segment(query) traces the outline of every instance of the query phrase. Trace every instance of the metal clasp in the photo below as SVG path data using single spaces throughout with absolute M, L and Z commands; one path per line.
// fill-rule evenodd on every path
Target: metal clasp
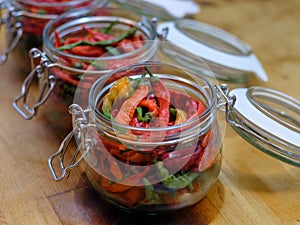
M 0 1 L 0 16 L 1 22 L 0 20 L 0 25 L 2 28 L 2 25 L 6 25 L 8 30 L 9 30 L 9 33 L 14 34 L 14 38 L 11 39 L 13 40 L 9 40 L 9 43 L 4 53 L 0 55 L 0 65 L 2 65 L 7 61 L 8 55 L 11 52 L 15 49 L 20 40 L 22 36 L 23 32 L 22 24 L 21 23 L 17 21 L 17 17 L 21 15 L 21 14 L 16 11 L 14 7 L 10 5 L 7 1 L 3 2 L 4 1 Z M 2 17 L 1 13 L 1 9 L 7 9 L 7 11 L 3 18 Z
M 164 27 L 163 29 L 162 27 L 161 33 L 158 34 L 158 38 L 163 41 L 166 41 L 167 39 L 168 34 L 169 32 L 169 28 L 168 27 Z
M 226 118 L 227 120 L 227 115 L 230 110 L 234 105 L 236 100 L 236 96 L 232 95 L 229 96 L 228 94 L 229 92 L 228 86 L 226 84 L 222 84 L 220 85 L 215 85 L 216 92 L 217 98 L 217 105 L 218 109 L 224 112 L 226 112 Z
M 86 156 L 90 150 L 93 146 L 93 142 L 88 132 L 90 127 L 94 127 L 95 125 L 89 123 L 86 115 L 90 110 L 83 110 L 80 106 L 76 104 L 72 104 L 69 108 L 69 113 L 75 117 L 73 130 L 68 134 L 62 142 L 57 152 L 51 155 L 48 160 L 48 165 L 50 169 L 52 175 L 55 181 L 60 181 L 67 178 L 69 176 L 70 172 L 73 168 L 77 167 Z M 69 144 L 73 137 L 76 140 L 81 140 L 73 155 L 69 163 L 65 166 L 65 154 L 69 146 Z M 61 174 L 57 175 L 56 171 L 55 171 L 53 163 L 56 158 L 58 158 L 59 165 Z M 78 157 L 80 152 L 82 156 Z
M 55 85 L 56 81 L 55 76 L 50 74 L 50 68 L 57 65 L 51 62 L 45 54 L 45 53 L 36 48 L 32 48 L 29 53 L 29 58 L 30 56 L 32 70 L 26 78 L 23 83 L 21 88 L 21 92 L 19 96 L 15 98 L 14 103 L 13 101 L 13 106 L 22 117 L 28 120 L 33 118 L 34 115 L 36 115 L 38 109 L 49 97 Z M 39 89 L 40 89 L 37 101 L 30 107 L 27 101 L 30 88 L 32 87 L 33 81 L 36 76 L 39 81 Z M 40 60 L 38 65 L 34 65 L 36 60 Z M 19 105 L 19 101 L 22 100 L 22 104 Z

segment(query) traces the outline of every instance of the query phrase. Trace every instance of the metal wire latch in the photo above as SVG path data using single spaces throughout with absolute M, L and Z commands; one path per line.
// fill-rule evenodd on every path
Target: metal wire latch
M 38 108 L 48 99 L 55 85 L 56 81 L 55 76 L 50 73 L 50 68 L 57 64 L 51 62 L 45 54 L 36 48 L 32 48 L 29 53 L 32 68 L 33 68 L 24 81 L 21 88 L 21 92 L 19 96 L 13 101 L 13 106 L 21 116 L 28 120 L 34 117 L 37 112 Z M 39 82 L 39 93 L 38 97 L 36 101 L 31 108 L 27 101 L 30 90 L 31 86 L 32 88 L 34 78 L 38 78 Z M 35 62 L 39 59 L 39 64 L 35 66 Z M 19 104 L 20 100 L 23 103 Z
M 79 165 L 86 156 L 93 146 L 93 142 L 89 135 L 88 129 L 95 126 L 93 124 L 89 124 L 86 114 L 88 113 L 88 110 L 83 110 L 80 106 L 76 104 L 72 104 L 69 108 L 69 112 L 75 117 L 73 130 L 68 134 L 62 142 L 57 152 L 51 155 L 48 160 L 48 164 L 53 177 L 56 181 L 60 181 L 67 178 L 71 170 Z M 69 163 L 65 164 L 65 154 L 69 147 L 69 144 L 73 137 L 77 140 L 79 139 L 81 143 L 78 143 L 77 147 Z M 54 168 L 54 161 L 57 157 L 58 159 L 60 171 L 60 175 L 57 174 Z M 79 153 L 82 155 L 79 157 Z
M 2 65 L 7 61 L 8 55 L 11 52 L 15 49 L 21 38 L 23 33 L 22 23 L 17 21 L 17 17 L 21 14 L 17 12 L 14 7 L 10 5 L 7 1 L 0 1 L 0 27 L 1 29 L 2 25 L 6 25 L 7 28 L 9 33 L 14 35 L 14 37 L 9 40 L 9 43 L 6 49 L 3 54 L 0 55 L 0 65 Z M 2 9 L 7 9 L 7 11 L 3 17 L 2 17 L 1 13 Z

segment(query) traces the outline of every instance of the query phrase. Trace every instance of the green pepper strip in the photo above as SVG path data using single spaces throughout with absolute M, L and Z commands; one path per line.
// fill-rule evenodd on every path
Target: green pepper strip
M 120 55 L 120 52 L 115 48 L 111 46 L 105 46 L 105 50 L 114 56 Z
M 174 108 L 169 108 L 169 110 L 170 116 L 176 118 L 177 112 L 178 111 Z
M 199 173 L 192 172 L 188 172 L 183 174 L 172 175 L 163 181 L 163 185 L 168 188 L 173 189 L 180 189 L 188 187 L 190 187 L 190 185 L 199 175 Z
M 144 177 L 142 180 L 144 182 L 145 186 L 145 190 L 146 200 L 148 203 L 158 201 L 160 201 L 160 197 L 159 197 L 158 193 L 156 193 L 154 188 L 148 179 Z
M 117 37 L 113 39 L 100 41 L 96 42 L 91 42 L 84 40 L 79 41 L 72 44 L 67 45 L 59 47 L 58 50 L 68 50 L 80 45 L 87 45 L 94 46 L 103 45 L 103 46 L 112 44 L 120 41 L 124 39 L 125 38 L 132 36 L 136 32 L 137 28 L 136 27 L 129 29 L 129 30 Z
M 103 33 L 107 34 L 112 28 L 114 26 L 120 22 L 117 20 L 116 20 L 112 22 L 107 26 L 100 29 L 100 32 Z
M 142 107 L 138 106 L 136 109 L 138 116 L 138 121 L 141 122 L 149 122 L 153 117 L 153 113 L 151 112 L 147 112 L 144 117 L 143 117 L 142 113 L 143 115 L 142 111 Z

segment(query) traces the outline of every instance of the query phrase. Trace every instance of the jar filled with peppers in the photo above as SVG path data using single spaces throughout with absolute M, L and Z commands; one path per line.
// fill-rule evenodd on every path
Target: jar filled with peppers
M 180 67 L 170 64 L 152 61 L 132 65 L 118 69 L 98 79 L 93 85 L 89 93 L 88 104 L 84 110 L 80 105 L 80 94 L 76 96 L 70 110 L 73 116 L 73 125 L 74 129 L 63 142 L 68 142 L 73 134 L 79 146 L 75 154 L 82 153 L 81 159 L 73 163 L 78 164 L 82 159 L 85 163 L 85 172 L 92 185 L 102 198 L 116 206 L 127 211 L 139 213 L 154 214 L 173 211 L 193 205 L 200 201 L 208 192 L 217 180 L 220 171 L 222 158 L 222 133 L 217 119 L 216 100 L 214 89 L 210 82 L 200 75 L 196 75 Z M 74 165 L 65 166 L 64 158 L 61 154 L 66 151 L 67 145 L 64 143 L 59 151 L 50 157 L 49 165 L 56 180 L 64 179 Z M 61 159 L 62 174 L 58 176 L 54 166 L 57 156 Z
M 59 15 L 75 8 L 78 9 L 82 7 L 89 6 L 98 7 L 107 5 L 108 0 L 25 0 L 6 0 L 3 4 L 2 8 L 7 8 L 6 15 L 2 18 L 1 22 L 5 24 L 7 28 L 8 46 L 1 58 L 0 64 L 4 64 L 9 54 L 10 54 L 21 73 L 29 73 L 31 64 L 28 56 L 28 52 L 32 47 L 41 48 L 43 43 L 42 36 L 43 30 L 45 26 L 50 20 L 55 18 Z
M 299 111 L 300 101 L 279 91 L 263 87 L 238 88 L 229 91 L 226 85 L 220 85 L 207 78 L 206 73 L 194 73 L 185 68 L 162 62 L 148 61 L 119 68 L 96 80 L 89 91 L 88 102 L 84 108 L 80 105 L 82 101 L 80 92 L 75 95 L 74 103 L 68 108 L 73 117 L 73 130 L 64 139 L 57 152 L 49 157 L 48 164 L 53 177 L 57 181 L 67 178 L 71 170 L 83 161 L 86 175 L 99 196 L 118 208 L 132 213 L 157 214 L 175 211 L 196 204 L 208 193 L 217 180 L 221 169 L 222 159 L 222 143 L 225 126 L 228 122 L 237 133 L 256 148 L 279 160 L 294 166 L 300 167 Z M 69 141 L 74 137 L 78 146 L 71 160 L 65 157 Z M 226 123 L 218 112 L 225 112 Z
M 130 63 L 152 59 L 155 55 L 157 48 L 155 44 L 156 32 L 153 23 L 144 17 L 125 10 L 116 8 L 101 7 L 95 8 L 87 7 L 80 10 L 74 10 L 64 14 L 49 22 L 44 30 L 43 37 L 43 52 L 35 48 L 31 49 L 30 53 L 31 59 L 39 59 L 39 62 L 25 80 L 23 86 L 21 95 L 16 98 L 14 106 L 21 115 L 27 119 L 31 119 L 36 113 L 40 105 L 47 101 L 42 110 L 48 115 L 49 121 L 65 130 L 71 128 L 72 122 L 68 122 L 67 108 L 73 101 L 75 90 L 80 88 L 82 96 L 86 95 L 93 82 L 100 76 L 112 70 Z M 32 84 L 33 77 L 39 77 L 39 82 L 40 96 L 37 102 L 29 106 L 27 99 L 29 88 Z M 83 74 L 87 75 L 85 81 L 80 83 Z M 17 103 L 22 100 L 25 101 L 23 105 Z M 64 120 L 64 124 L 59 122 Z

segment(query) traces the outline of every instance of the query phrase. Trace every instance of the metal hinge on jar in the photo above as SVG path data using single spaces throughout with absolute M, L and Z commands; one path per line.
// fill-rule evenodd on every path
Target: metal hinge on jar
M 74 117 L 73 130 L 65 137 L 56 153 L 52 154 L 48 159 L 48 163 L 51 173 L 53 177 L 56 181 L 60 181 L 67 178 L 71 170 L 79 165 L 86 156 L 93 146 L 93 142 L 89 135 L 89 128 L 95 127 L 95 125 L 88 123 L 87 114 L 90 110 L 83 110 L 80 106 L 76 104 L 69 105 L 69 113 Z M 68 149 L 70 143 L 73 138 L 80 141 L 77 145 L 77 147 L 69 163 L 65 164 L 65 154 Z M 57 174 L 54 168 L 54 161 L 57 157 L 60 170 L 60 175 Z M 82 154 L 79 156 L 80 152 Z
M 216 92 L 217 98 L 217 105 L 218 109 L 222 111 L 227 113 L 234 105 L 236 100 L 236 98 L 234 95 L 230 96 L 228 95 L 229 91 L 228 85 L 226 84 L 222 84 L 220 85 L 215 85 Z M 227 120 L 227 115 L 226 118 Z
M 47 100 L 51 93 L 55 85 L 56 81 L 55 76 L 50 74 L 50 68 L 57 65 L 49 60 L 49 59 L 43 52 L 36 48 L 30 50 L 29 54 L 31 62 L 32 71 L 31 71 L 23 82 L 20 95 L 13 101 L 13 106 L 21 116 L 28 120 L 34 117 L 37 112 L 38 108 Z M 30 88 L 32 88 L 34 79 L 37 78 L 39 82 L 39 94 L 37 100 L 33 103 L 32 108 L 28 103 L 28 96 L 30 92 Z M 40 62 L 36 65 L 36 61 Z
M 238 123 L 233 120 L 232 119 L 232 115 L 233 117 L 235 113 L 234 111 L 234 107 L 236 100 L 236 96 L 234 95 L 229 95 L 229 89 L 227 85 L 228 84 L 222 84 L 220 85 L 215 85 L 216 92 L 217 98 L 217 105 L 218 109 L 225 113 L 225 117 L 227 122 L 232 126 L 237 127 L 240 129 L 241 129 L 247 133 L 253 135 L 255 135 L 255 133 L 249 129 L 247 127 L 243 126 L 242 122 L 240 123 Z

